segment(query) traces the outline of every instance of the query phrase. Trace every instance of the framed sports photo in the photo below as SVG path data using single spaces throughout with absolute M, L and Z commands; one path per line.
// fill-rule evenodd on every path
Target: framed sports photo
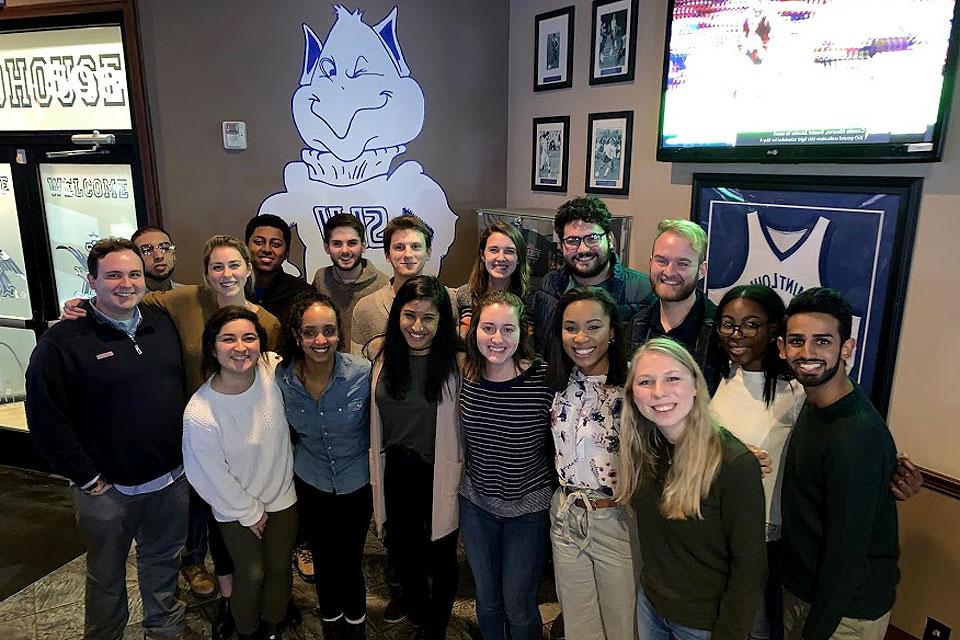
M 535 39 L 534 92 L 572 87 L 572 78 L 575 6 L 570 6 L 535 16 Z
M 629 195 L 633 118 L 633 111 L 591 113 L 588 118 L 587 142 L 586 177 L 585 191 L 592 194 Z
M 531 189 L 540 191 L 563 192 L 567 191 L 569 132 L 570 116 L 533 118 L 532 167 Z
M 824 286 L 841 291 L 854 309 L 852 333 L 857 345 L 847 369 L 884 416 L 887 412 L 919 208 L 922 178 L 882 178 L 693 174 L 692 217 L 708 234 L 707 274 L 701 286 L 715 304 L 731 287 L 742 284 L 763 284 L 775 290 L 787 305 L 796 295 L 809 288 Z
M 590 76 L 590 85 L 628 81 L 633 81 L 635 72 L 638 5 L 638 0 L 594 0 L 593 7 L 591 39 Z

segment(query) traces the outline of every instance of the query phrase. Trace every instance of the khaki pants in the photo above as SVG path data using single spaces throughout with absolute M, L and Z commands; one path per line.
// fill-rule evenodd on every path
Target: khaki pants
M 832 640 L 883 640 L 889 623 L 891 613 L 889 611 L 876 620 L 866 620 L 843 617 L 831 637 Z M 809 603 L 803 601 L 784 589 L 784 640 L 802 640 L 802 631 L 811 607 Z

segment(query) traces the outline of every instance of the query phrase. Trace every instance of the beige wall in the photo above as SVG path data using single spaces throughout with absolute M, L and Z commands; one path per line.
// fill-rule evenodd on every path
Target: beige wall
M 960 354 L 960 297 L 954 293 L 956 273 L 960 273 L 960 143 L 960 116 L 956 91 L 944 162 L 926 165 L 699 165 L 658 163 L 655 158 L 667 0 L 640 0 L 636 80 L 632 83 L 595 86 L 588 85 L 591 1 L 576 0 L 573 88 L 539 93 L 532 92 L 534 15 L 568 4 L 547 0 L 512 0 L 510 12 L 510 68 L 507 207 L 555 207 L 584 190 L 587 114 L 594 112 L 634 109 L 634 130 L 630 196 L 605 198 L 612 212 L 634 216 L 632 266 L 644 270 L 656 222 L 661 218 L 689 216 L 693 172 L 722 172 L 886 176 L 921 176 L 925 178 L 915 253 L 912 264 L 889 416 L 890 425 L 899 447 L 920 464 L 960 479 L 960 432 L 955 421 L 960 412 L 960 394 L 955 391 Z M 960 501 L 926 491 L 901 508 L 903 580 L 893 622 L 918 637 L 921 633 L 928 614 L 958 628 L 960 624 L 960 524 Z M 530 191 L 532 117 L 571 115 L 569 192 L 557 195 Z
M 198 252 L 206 238 L 214 233 L 242 234 L 244 223 L 256 213 L 265 196 L 283 190 L 282 169 L 288 161 L 299 159 L 302 144 L 292 120 L 289 103 L 302 69 L 303 49 L 302 21 L 324 38 L 334 18 L 330 2 L 298 0 L 270 3 L 251 0 L 196 2 L 192 0 L 138 1 L 145 73 L 155 143 L 163 221 L 177 240 L 181 261 L 177 272 L 185 281 L 195 281 L 200 272 Z M 452 209 L 460 215 L 456 240 L 443 264 L 443 278 L 452 285 L 467 279 L 476 236 L 476 206 L 505 204 L 507 0 L 487 2 L 435 2 L 424 0 L 347 2 L 348 9 L 362 8 L 368 21 L 375 24 L 399 4 L 398 38 L 408 64 L 425 95 L 426 113 L 423 131 L 400 159 L 415 159 L 444 189 Z M 247 121 L 249 149 L 241 152 L 224 151 L 219 127 L 222 120 Z

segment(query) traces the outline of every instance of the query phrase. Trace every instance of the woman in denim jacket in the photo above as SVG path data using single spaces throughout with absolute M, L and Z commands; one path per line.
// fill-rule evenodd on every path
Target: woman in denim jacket
M 369 469 L 370 365 L 367 359 L 338 351 L 342 334 L 340 313 L 330 298 L 322 293 L 306 292 L 291 307 L 282 353 L 284 361 L 277 371 L 277 379 L 283 395 L 286 415 L 294 434 L 294 470 L 306 539 L 316 560 L 325 570 L 318 573 L 315 582 L 324 636 L 335 638 L 365 638 L 366 593 L 362 567 L 362 555 L 373 509 Z

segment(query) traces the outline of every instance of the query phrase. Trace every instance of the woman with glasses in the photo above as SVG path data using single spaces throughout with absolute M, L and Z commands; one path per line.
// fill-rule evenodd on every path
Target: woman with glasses
M 362 563 L 363 551 L 373 509 L 369 470 L 370 364 L 367 359 L 338 351 L 343 335 L 340 311 L 329 297 L 319 292 L 307 292 L 294 300 L 289 312 L 289 321 L 282 350 L 283 363 L 277 368 L 277 380 L 283 395 L 287 419 L 294 433 L 294 470 L 301 517 L 308 544 L 319 567 L 315 583 L 324 638 L 365 638 L 366 594 Z
M 496 222 L 486 228 L 480 238 L 477 261 L 474 265 L 469 282 L 459 287 L 456 291 L 457 306 L 460 311 L 460 335 L 465 336 L 470 327 L 473 308 L 483 295 L 491 291 L 508 291 L 527 303 L 530 283 L 530 269 L 527 260 L 527 249 L 525 239 L 516 227 L 502 222 Z M 524 318 L 525 326 L 528 321 Z

